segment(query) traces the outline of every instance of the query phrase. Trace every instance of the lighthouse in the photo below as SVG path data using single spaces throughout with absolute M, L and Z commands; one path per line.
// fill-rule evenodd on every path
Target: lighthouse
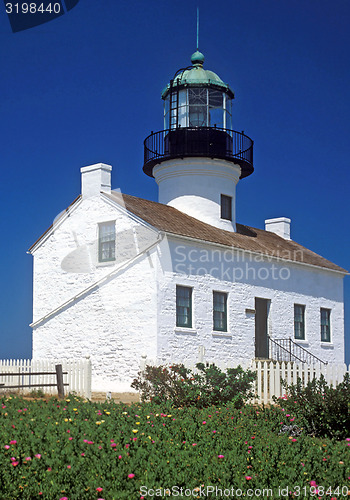
M 218 75 L 212 71 L 204 69 L 204 55 L 197 50 L 191 57 L 191 65 L 177 71 L 161 94 L 164 104 L 164 129 L 150 134 L 144 141 L 144 172 L 155 179 L 159 188 L 159 202 L 174 207 L 184 213 L 218 228 L 233 232 L 236 232 L 236 212 L 235 208 L 236 188 L 239 179 L 246 177 L 253 172 L 253 142 L 246 134 L 233 130 L 232 107 L 234 93 L 228 84 L 224 83 Z

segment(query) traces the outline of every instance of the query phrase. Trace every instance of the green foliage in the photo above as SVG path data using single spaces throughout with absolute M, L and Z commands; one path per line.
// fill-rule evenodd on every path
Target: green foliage
M 146 366 L 145 372 L 139 372 L 138 378 L 134 380 L 131 386 L 140 392 L 142 401 L 151 401 L 159 405 L 167 401 L 176 406 L 195 406 L 200 409 L 214 405 L 222 405 L 229 402 L 234 404 L 237 408 L 242 406 L 252 395 L 251 386 L 256 377 L 255 373 L 249 370 L 245 370 L 240 366 L 233 368 L 229 368 L 224 372 L 214 364 L 207 366 L 199 362 L 196 366 L 197 371 L 193 371 L 182 364 L 175 364 L 169 367 L 159 366 Z
M 339 439 L 344 439 L 348 437 L 350 426 L 350 379 L 349 374 L 345 374 L 343 382 L 335 387 L 329 386 L 323 376 L 319 379 L 312 379 L 304 388 L 299 377 L 295 385 L 288 385 L 284 383 L 287 393 L 285 397 L 281 399 L 274 398 L 284 409 L 295 417 L 295 423 L 304 428 L 307 433 L 316 436 L 322 436 Z
M 31 397 L 37 398 L 41 398 L 45 396 L 44 392 L 39 388 L 40 389 L 33 389 L 30 393 Z
M 333 488 L 349 484 L 350 466 L 348 441 L 339 442 L 324 438 L 320 439 L 305 435 L 295 438 L 278 434 L 282 422 L 287 423 L 287 413 L 277 406 L 266 408 L 247 406 L 239 410 L 230 405 L 200 409 L 194 406 L 174 408 L 169 404 L 140 403 L 128 406 L 111 401 L 107 403 L 95 403 L 71 396 L 61 402 L 55 399 L 28 401 L 18 397 L 0 398 L 0 499 L 58 500 L 66 497 L 70 500 L 121 500 L 140 499 L 140 488 L 145 485 L 149 488 L 170 488 L 174 485 L 193 490 L 201 485 L 242 490 L 272 488 L 274 498 L 280 498 L 277 488 L 307 488 L 298 498 L 317 498 L 310 490 L 310 482 Z M 331 495 L 336 498 L 346 498 L 345 489 L 343 494 Z M 166 494 L 158 494 L 156 498 L 169 498 Z M 215 498 L 209 493 L 206 498 Z

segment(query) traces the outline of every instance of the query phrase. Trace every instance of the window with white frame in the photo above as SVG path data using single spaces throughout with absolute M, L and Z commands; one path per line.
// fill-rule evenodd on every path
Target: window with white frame
M 294 305 L 294 338 L 298 340 L 305 340 L 305 305 L 295 304 Z
M 221 194 L 221 219 L 229 220 L 232 221 L 232 197 L 227 195 Z
M 213 327 L 214 331 L 220 331 L 227 332 L 227 293 L 215 291 L 213 293 Z
M 98 241 L 99 246 L 98 257 L 99 262 L 107 262 L 115 260 L 115 245 L 116 241 L 115 228 L 115 221 L 110 221 L 108 222 L 100 223 L 98 229 L 99 230 Z
M 176 326 L 181 327 L 192 328 L 192 287 L 176 286 Z
M 329 342 L 331 341 L 330 322 L 330 317 L 331 309 L 322 308 L 320 309 L 321 331 L 321 341 L 324 342 Z

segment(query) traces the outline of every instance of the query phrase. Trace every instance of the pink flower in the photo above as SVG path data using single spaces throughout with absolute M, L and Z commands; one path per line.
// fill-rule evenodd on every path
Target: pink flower
M 85 453 L 81 453 L 81 456 L 85 456 Z
M 73 440 L 73 437 L 70 437 L 67 439 L 72 440 Z
M 35 457 L 39 459 L 41 458 L 41 454 L 35 454 Z
M 206 424 L 206 421 L 203 421 L 202 423 L 203 425 Z
M 96 490 L 98 492 L 102 492 L 103 490 L 103 488 L 101 487 L 97 487 Z
M 215 430 L 213 431 L 214 435 L 217 431 Z
M 116 443 L 112 443 L 111 446 L 111 447 L 115 447 L 118 445 Z
M 68 500 L 68 498 L 66 497 L 62 497 L 58 500 Z
M 49 467 L 48 466 L 47 471 L 51 471 L 52 469 L 53 468 Z
M 311 485 L 309 486 L 316 487 L 317 487 L 316 481 L 312 480 L 312 482 L 311 480 L 309 484 Z
M 122 459 L 122 456 L 120 455 L 119 454 L 118 459 Z
M 292 441 L 293 442 L 297 441 L 297 439 L 293 438 Z
M 18 443 L 17 442 L 16 440 L 12 440 L 11 439 L 10 444 L 14 445 Z
M 71 465 L 67 465 L 67 468 L 70 469 L 71 469 Z
M 25 459 L 26 461 L 30 461 L 31 459 L 31 457 L 26 457 Z
M 218 455 L 218 456 L 219 459 L 223 459 L 224 457 L 224 455 Z
M 346 438 L 346 441 L 350 441 L 350 438 Z
M 130 473 L 129 475 L 128 473 L 128 478 L 130 479 L 135 477 L 135 474 Z
M 253 478 L 250 476 L 245 476 L 246 481 L 247 480 L 251 480 Z
M 198 443 L 193 443 L 192 446 L 196 446 L 197 444 Z
M 9 449 L 11 447 L 9 445 L 5 445 L 4 447 L 5 449 Z
M 14 467 L 18 465 L 19 462 L 17 461 L 13 461 L 12 464 Z

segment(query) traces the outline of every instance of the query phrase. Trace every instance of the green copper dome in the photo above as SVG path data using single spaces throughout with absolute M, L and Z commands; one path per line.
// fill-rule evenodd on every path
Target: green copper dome
M 180 72 L 175 78 L 173 84 L 173 88 L 179 86 L 180 88 L 184 88 L 190 86 L 210 87 L 215 88 L 227 93 L 232 98 L 234 98 L 234 93 L 231 89 L 228 84 L 224 83 L 218 75 L 212 71 L 203 69 L 204 55 L 197 50 L 191 57 L 192 67 Z M 162 98 L 165 99 L 169 93 L 170 85 L 169 83 L 164 89 L 162 93 Z

